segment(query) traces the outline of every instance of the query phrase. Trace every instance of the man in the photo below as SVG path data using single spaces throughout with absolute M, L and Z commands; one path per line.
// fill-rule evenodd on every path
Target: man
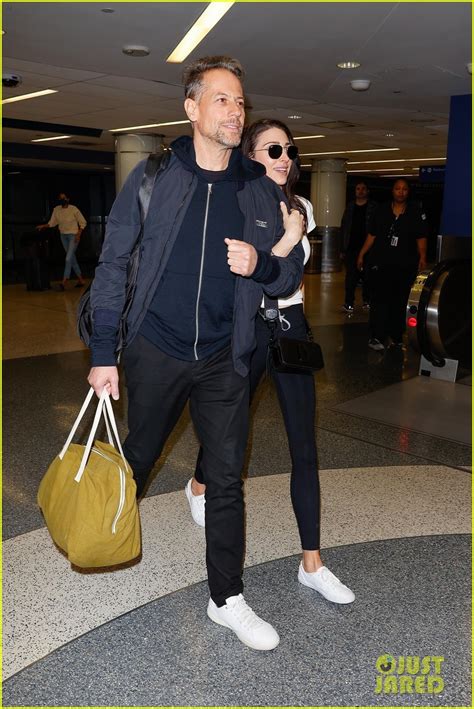
M 65 289 L 70 277 L 72 269 L 76 275 L 78 280 L 76 287 L 83 287 L 85 283 L 75 254 L 80 241 L 81 235 L 87 223 L 79 209 L 70 203 L 70 198 L 67 193 L 61 192 L 58 196 L 58 200 L 59 204 L 54 208 L 50 220 L 46 223 L 35 227 L 40 230 L 57 226 L 59 227 L 61 241 L 66 254 L 63 279 L 60 285 L 60 291 Z
M 272 650 L 279 642 L 278 633 L 248 607 L 242 595 L 242 574 L 244 535 L 243 500 L 241 476 L 248 431 L 248 363 L 255 344 L 255 319 L 264 291 L 272 296 L 292 294 L 302 280 L 303 250 L 299 244 L 285 260 L 270 255 L 272 245 L 283 234 L 279 204 L 283 193 L 265 175 L 264 167 L 242 156 L 238 149 L 244 122 L 243 70 L 237 61 L 226 57 L 207 57 L 192 63 L 184 73 L 185 97 L 184 107 L 193 127 L 193 138 L 181 137 L 173 142 L 170 163 L 156 180 L 145 225 L 137 287 L 128 318 L 128 342 L 123 357 L 129 401 L 128 416 L 129 433 L 123 449 L 135 475 L 138 495 L 142 494 L 148 475 L 189 398 L 191 415 L 204 452 L 206 475 L 206 557 L 211 598 L 206 612 L 214 622 L 232 629 L 243 643 L 260 650 Z M 115 202 L 108 220 L 107 234 L 91 292 L 94 328 L 91 344 L 93 366 L 87 379 L 99 395 L 105 386 L 115 400 L 119 397 L 118 378 L 114 351 L 117 328 L 124 301 L 127 260 L 140 228 L 137 196 L 144 169 L 143 161 L 131 174 Z
M 354 309 L 355 290 L 360 278 L 362 277 L 362 291 L 363 307 L 368 309 L 370 300 L 369 284 L 367 274 L 357 268 L 357 258 L 367 236 L 369 221 L 378 203 L 368 199 L 369 192 L 365 182 L 359 181 L 355 187 L 355 200 L 349 202 L 344 213 L 341 224 L 342 238 L 342 255 L 344 259 L 346 272 L 345 279 L 345 301 L 342 309 L 348 313 L 352 313 Z

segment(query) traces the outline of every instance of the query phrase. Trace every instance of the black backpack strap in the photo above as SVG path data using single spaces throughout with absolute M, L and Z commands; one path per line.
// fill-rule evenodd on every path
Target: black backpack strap
M 168 150 L 158 154 L 152 153 L 148 157 L 141 185 L 139 191 L 139 199 L 141 214 L 141 219 L 142 229 L 146 218 L 154 186 L 158 173 L 166 169 L 170 159 L 170 151 Z

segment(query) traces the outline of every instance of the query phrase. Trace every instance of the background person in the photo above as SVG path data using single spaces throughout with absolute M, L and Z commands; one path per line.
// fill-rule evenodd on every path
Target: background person
M 345 299 L 343 307 L 344 311 L 350 313 L 354 311 L 355 291 L 360 279 L 362 279 L 362 293 L 363 307 L 368 309 L 370 302 L 370 293 L 367 269 L 359 270 L 357 263 L 358 257 L 367 236 L 369 223 L 377 206 L 376 202 L 368 198 L 369 191 L 365 181 L 358 181 L 355 187 L 355 199 L 349 202 L 344 212 L 341 223 L 342 241 L 342 251 L 341 256 L 344 260 L 345 268 Z
M 302 560 L 298 573 L 298 581 L 319 592 L 327 599 L 336 603 L 351 603 L 356 596 L 322 563 L 320 552 L 320 492 L 315 434 L 315 387 L 312 373 L 293 374 L 281 373 L 271 369 L 270 373 L 275 385 L 286 429 L 292 462 L 290 489 L 292 503 L 298 526 L 302 547 Z M 272 253 L 280 257 L 286 257 L 302 236 L 306 263 L 310 254 L 310 246 L 306 234 L 315 228 L 312 205 L 308 200 L 295 195 L 294 188 L 300 174 L 296 165 L 297 151 L 292 134 L 286 125 L 278 120 L 263 119 L 253 124 L 244 132 L 241 148 L 244 154 L 265 166 L 267 176 L 277 184 L 285 194 L 294 214 L 296 210 L 302 222 L 299 228 L 293 229 L 289 224 L 285 236 L 272 248 Z M 303 308 L 303 292 L 300 286 L 291 296 L 278 300 L 280 321 L 276 336 L 307 339 L 307 325 Z M 251 400 L 266 370 L 271 329 L 262 317 L 257 317 L 256 324 L 257 347 L 250 362 L 250 398 Z M 186 493 L 193 517 L 198 524 L 208 527 L 205 512 L 207 470 L 200 450 L 194 478 L 186 485 Z
M 427 231 L 426 216 L 417 204 L 408 202 L 409 186 L 405 179 L 397 179 L 393 185 L 391 202 L 378 206 L 369 229 L 369 233 L 358 257 L 358 268 L 362 270 L 365 256 L 369 251 L 371 290 L 371 305 L 369 323 L 369 347 L 377 351 L 384 351 L 387 339 L 391 338 L 391 346 L 398 348 L 403 347 L 403 336 L 406 325 L 406 307 L 411 287 L 418 271 L 426 269 Z
M 71 269 L 76 274 L 78 281 L 75 287 L 83 287 L 85 284 L 78 261 L 76 257 L 76 251 L 80 241 L 81 235 L 87 223 L 84 217 L 78 208 L 70 203 L 70 199 L 67 193 L 61 192 L 58 196 L 59 203 L 53 210 L 50 220 L 46 223 L 35 227 L 39 230 L 58 226 L 60 234 L 61 241 L 66 254 L 63 279 L 59 289 L 64 290 L 71 275 Z

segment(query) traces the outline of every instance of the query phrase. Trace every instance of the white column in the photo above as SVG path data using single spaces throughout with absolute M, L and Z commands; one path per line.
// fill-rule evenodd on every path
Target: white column
M 321 272 L 341 271 L 340 252 L 340 225 L 346 202 L 346 172 L 344 159 L 314 159 L 312 165 L 311 188 L 311 197 L 317 228 L 317 235 L 322 241 Z
M 142 160 L 148 157 L 149 154 L 162 151 L 162 140 L 164 136 L 157 134 L 153 135 L 141 134 L 124 134 L 116 136 L 115 147 L 115 164 L 116 192 L 118 193 L 131 170 Z

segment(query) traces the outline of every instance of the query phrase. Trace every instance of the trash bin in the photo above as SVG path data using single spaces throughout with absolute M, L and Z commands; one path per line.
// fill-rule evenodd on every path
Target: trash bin
M 308 261 L 305 266 L 305 273 L 312 274 L 316 274 L 321 273 L 322 245 L 322 237 L 314 235 L 314 231 L 308 238 L 310 245 L 310 256 Z
M 324 226 L 326 227 L 317 227 L 315 231 L 322 240 L 321 272 L 325 273 L 330 272 L 338 272 L 342 270 L 342 265 L 340 255 L 341 250 L 340 241 L 340 227 Z
M 49 243 L 48 234 L 35 230 L 23 233 L 20 240 L 20 244 L 23 250 L 24 259 L 26 290 L 30 291 L 42 291 L 50 288 L 48 256 L 49 258 Z

